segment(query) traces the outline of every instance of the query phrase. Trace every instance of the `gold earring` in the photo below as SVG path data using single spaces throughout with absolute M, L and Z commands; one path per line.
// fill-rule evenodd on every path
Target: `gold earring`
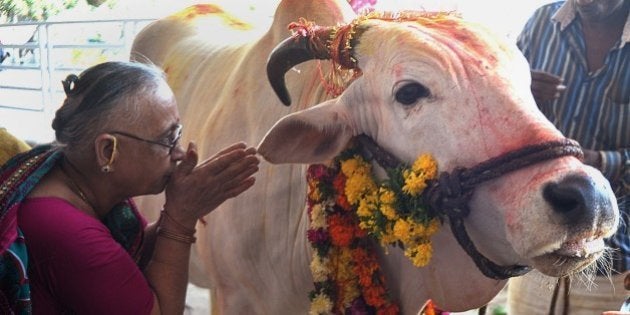
M 113 169 L 112 165 L 116 154 L 117 146 L 117 138 L 115 137 L 113 137 L 113 148 L 112 153 L 107 164 L 103 166 L 102 165 L 101 171 L 104 173 L 109 173 L 113 171 Z

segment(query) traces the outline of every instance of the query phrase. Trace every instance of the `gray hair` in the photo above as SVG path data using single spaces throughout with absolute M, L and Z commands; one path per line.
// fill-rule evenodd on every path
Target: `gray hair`
M 62 106 L 56 112 L 52 124 L 58 144 L 70 148 L 75 152 L 91 149 L 90 144 L 97 135 L 113 124 L 130 123 L 134 120 L 138 119 L 136 107 L 139 100 L 150 96 L 157 92 L 158 87 L 164 82 L 165 76 L 161 70 L 154 66 L 131 62 L 105 62 L 87 69 L 78 76 L 71 74 L 62 82 L 66 96 Z

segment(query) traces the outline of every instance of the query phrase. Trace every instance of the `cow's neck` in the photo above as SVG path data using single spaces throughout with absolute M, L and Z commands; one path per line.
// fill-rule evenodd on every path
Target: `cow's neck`
M 472 260 L 461 248 L 449 230 L 443 228 L 432 237 L 433 245 L 436 249 L 429 265 L 422 268 L 414 267 L 400 249 L 390 247 L 387 255 L 381 250 L 380 258 L 382 269 L 391 292 L 399 302 L 402 314 L 414 314 L 418 312 L 419 305 L 429 297 L 442 309 L 450 311 L 463 311 L 480 307 L 488 303 L 506 284 L 508 280 L 493 280 L 480 273 Z M 391 284 L 398 284 L 392 287 Z

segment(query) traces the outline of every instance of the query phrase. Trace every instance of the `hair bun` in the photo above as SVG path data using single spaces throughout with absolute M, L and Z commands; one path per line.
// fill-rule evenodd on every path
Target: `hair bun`
M 73 96 L 76 94 L 77 88 L 77 84 L 79 80 L 78 76 L 74 74 L 71 74 L 67 76 L 65 80 L 61 81 L 65 92 L 66 96 Z

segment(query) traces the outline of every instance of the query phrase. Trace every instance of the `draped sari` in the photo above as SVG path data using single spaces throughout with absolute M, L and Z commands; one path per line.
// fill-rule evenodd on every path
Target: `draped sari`
M 44 176 L 53 169 L 61 160 L 63 156 L 61 151 L 50 145 L 45 145 L 17 155 L 0 167 L 0 314 L 31 314 L 31 308 L 30 291 L 28 277 L 28 253 L 27 248 L 28 242 L 20 230 L 17 215 L 21 203 Z M 138 262 L 139 258 L 139 250 L 142 243 L 143 233 L 143 221 L 132 200 L 129 199 L 116 205 L 102 221 L 107 227 L 116 241 Z

